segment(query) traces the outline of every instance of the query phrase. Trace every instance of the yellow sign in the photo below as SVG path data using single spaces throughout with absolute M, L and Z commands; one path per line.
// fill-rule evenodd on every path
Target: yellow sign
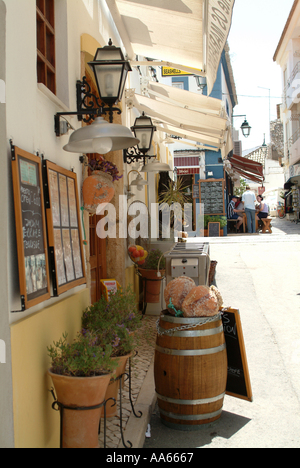
M 114 294 L 116 291 L 121 289 L 121 287 L 119 283 L 114 279 L 107 279 L 103 280 L 100 280 L 100 282 L 102 286 L 102 291 L 104 294 L 106 300 L 109 301 L 109 298 L 110 294 Z
M 178 76 L 189 75 L 193 75 L 193 73 L 189 73 L 181 70 L 169 67 L 162 67 L 162 76 Z

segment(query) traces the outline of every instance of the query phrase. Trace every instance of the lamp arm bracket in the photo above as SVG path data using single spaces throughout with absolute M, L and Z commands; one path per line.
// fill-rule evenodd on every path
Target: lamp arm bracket
M 151 156 L 147 156 L 149 155 L 140 152 L 137 146 L 127 149 L 123 150 L 123 158 L 124 164 L 131 164 L 140 161 L 142 158 L 145 166 L 146 160 L 147 157 L 149 159 L 157 157 L 155 155 Z

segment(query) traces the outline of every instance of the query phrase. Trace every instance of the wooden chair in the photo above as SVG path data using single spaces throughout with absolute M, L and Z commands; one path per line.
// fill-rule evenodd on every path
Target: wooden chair
M 262 218 L 261 220 L 263 223 L 262 233 L 265 233 L 270 232 L 268 233 L 272 234 L 271 224 L 272 218 L 270 217 L 266 218 Z

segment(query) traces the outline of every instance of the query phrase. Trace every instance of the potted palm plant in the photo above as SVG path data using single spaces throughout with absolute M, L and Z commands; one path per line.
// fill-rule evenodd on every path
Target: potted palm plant
M 105 402 L 105 395 L 116 363 L 111 359 L 112 351 L 112 345 L 103 345 L 101 337 L 92 332 L 84 334 L 80 333 L 72 343 L 68 342 L 66 332 L 59 341 L 48 347 L 48 353 L 51 359 L 51 367 L 48 373 L 53 381 L 58 401 L 61 406 L 59 411 L 63 411 L 62 448 L 98 448 L 98 429 L 102 408 L 93 408 Z M 85 410 L 81 408 L 90 408 L 94 409 Z M 65 406 L 69 409 L 61 409 Z
M 169 213 L 169 209 L 172 205 L 174 209 L 170 213 L 170 220 L 172 230 L 178 232 L 178 237 L 183 237 L 182 226 L 185 225 L 186 221 L 184 218 L 184 205 L 191 202 L 191 197 L 186 191 L 186 187 L 183 178 L 179 177 L 175 182 L 170 180 L 168 185 L 163 184 L 163 188 L 160 194 L 159 198 L 160 208 L 163 215 L 165 208 Z M 164 228 L 168 228 L 169 227 L 162 224 L 161 230 L 161 234 L 162 238 L 165 238 Z
M 105 398 L 107 401 L 111 398 L 117 400 L 119 383 L 118 379 L 125 371 L 127 362 L 137 344 L 137 337 L 135 333 L 141 326 L 141 322 L 142 318 L 137 309 L 137 303 L 135 294 L 130 287 L 124 291 L 120 290 L 110 294 L 108 303 L 104 297 L 103 297 L 96 303 L 85 310 L 82 319 L 82 331 L 83 335 L 91 333 L 101 337 L 101 342 L 112 346 L 112 352 L 111 356 L 116 364 L 116 372 L 114 377 L 108 387 Z M 113 417 L 116 413 L 116 405 L 109 401 L 106 407 L 106 417 Z

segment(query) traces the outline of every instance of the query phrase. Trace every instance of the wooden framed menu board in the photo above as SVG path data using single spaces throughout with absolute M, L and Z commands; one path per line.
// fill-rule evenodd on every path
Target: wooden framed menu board
M 200 203 L 204 205 L 204 214 L 211 215 L 225 215 L 224 184 L 224 179 L 208 179 L 199 181 Z
M 83 248 L 80 219 L 79 201 L 76 174 L 56 165 L 46 159 L 43 163 L 45 186 L 45 196 L 48 233 L 49 252 L 51 264 L 53 290 L 55 297 L 75 287 L 86 283 Z
M 50 298 L 50 288 L 46 230 L 43 193 L 42 176 L 42 163 L 39 157 L 24 151 L 12 145 L 12 169 L 15 215 L 18 259 L 20 290 L 22 306 L 23 311 L 33 306 Z

